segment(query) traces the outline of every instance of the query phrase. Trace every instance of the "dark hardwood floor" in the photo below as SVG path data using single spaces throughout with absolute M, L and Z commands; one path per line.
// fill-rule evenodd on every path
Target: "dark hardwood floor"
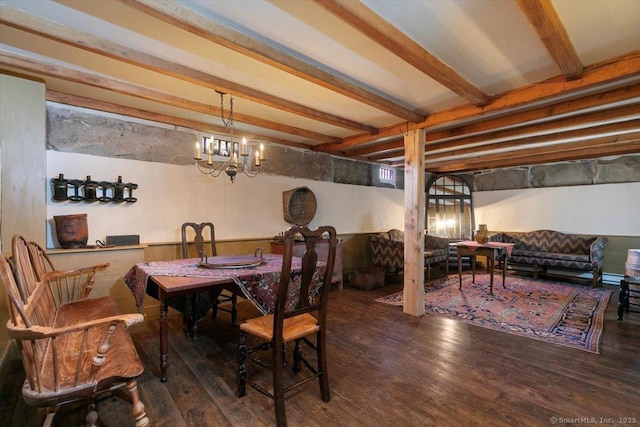
M 375 298 L 401 290 L 402 283 L 393 283 L 380 289 L 363 291 L 347 287 L 342 291 L 332 290 L 329 313 L 328 345 L 331 402 L 321 402 L 317 382 L 312 382 L 288 394 L 286 407 L 289 426 L 548 426 L 557 425 L 640 425 L 640 314 L 628 313 L 622 323 L 616 320 L 617 292 L 613 295 L 606 312 L 604 332 L 599 355 L 490 330 L 430 315 L 415 317 L 403 314 L 402 309 L 375 302 Z M 157 321 L 149 322 L 147 331 L 134 334 L 134 340 L 147 369 L 139 381 L 141 396 L 154 426 L 275 426 L 272 402 L 249 387 L 243 399 L 234 397 L 237 329 L 230 325 L 229 314 L 220 312 L 216 323 L 208 318 L 201 322 L 197 340 L 193 342 L 183 334 L 181 316 L 173 316 L 171 321 L 168 383 L 159 381 Z M 39 426 L 44 416 L 22 402 L 20 389 L 24 374 L 18 361 L 1 389 L 0 426 Z M 133 426 L 129 403 L 107 396 L 97 404 L 101 426 Z M 55 426 L 81 425 L 85 408 L 69 408 L 56 415 Z M 259 314 L 249 301 L 239 302 L 239 320 Z M 249 376 L 269 382 L 269 374 L 249 364 Z

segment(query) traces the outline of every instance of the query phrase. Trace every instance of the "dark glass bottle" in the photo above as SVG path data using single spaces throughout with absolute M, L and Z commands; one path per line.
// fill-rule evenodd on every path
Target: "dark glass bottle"
M 68 199 L 68 180 L 64 179 L 64 174 L 60 173 L 58 177 L 51 180 L 53 185 L 53 200 L 60 201 L 64 201 Z
M 114 185 L 114 193 L 112 201 L 116 202 L 120 202 L 124 201 L 124 196 L 125 184 L 123 184 L 121 176 L 118 176 L 118 180 L 117 181 Z
M 97 182 L 91 180 L 91 176 L 87 176 L 84 185 L 84 201 L 89 202 L 93 202 L 97 200 Z

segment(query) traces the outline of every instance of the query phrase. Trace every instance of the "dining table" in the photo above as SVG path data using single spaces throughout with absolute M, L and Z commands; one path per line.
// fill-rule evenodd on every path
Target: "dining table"
M 161 382 L 167 381 L 168 355 L 168 301 L 178 296 L 191 294 L 207 290 L 221 290 L 226 286 L 235 284 L 246 298 L 253 303 L 262 314 L 273 313 L 284 256 L 276 254 L 261 254 L 260 256 L 252 255 L 217 256 L 204 259 L 197 258 L 137 263 L 125 274 L 123 280 L 133 294 L 138 311 L 142 311 L 146 294 L 159 300 L 159 329 Z M 310 290 L 310 299 L 315 297 L 321 286 L 325 263 L 319 263 Z M 295 277 L 301 275 L 301 258 L 292 257 L 292 283 L 296 283 Z M 286 304 L 287 308 L 295 306 L 297 302 L 290 291 L 290 297 Z

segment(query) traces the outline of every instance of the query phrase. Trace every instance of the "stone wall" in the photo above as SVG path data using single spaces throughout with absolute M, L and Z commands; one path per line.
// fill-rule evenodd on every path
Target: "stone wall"
M 474 191 L 488 191 L 530 188 L 555 187 L 581 185 L 603 184 L 633 182 L 640 182 L 640 154 L 613 158 L 577 161 L 493 170 L 474 174 Z
M 135 121 L 126 121 L 119 117 L 47 104 L 47 149 L 52 150 L 126 159 L 182 165 L 194 164 L 193 155 L 195 143 L 199 139 L 195 131 Z M 328 154 L 293 148 L 275 144 L 267 144 L 267 159 L 263 165 L 263 173 L 337 183 L 379 187 L 385 186 L 379 182 L 379 165 L 372 163 L 337 157 Z M 403 189 L 404 175 L 398 172 L 396 188 Z
M 135 121 L 128 121 L 116 116 L 63 107 L 56 104 L 47 104 L 47 146 L 49 150 L 181 165 L 195 164 L 192 155 L 194 146 L 199 137 L 192 130 Z M 640 154 L 608 159 L 588 160 L 493 170 L 469 175 L 475 191 L 482 191 L 630 182 L 640 182 Z M 267 144 L 268 157 L 263 166 L 263 172 L 275 175 L 346 184 L 380 187 L 385 186 L 379 182 L 379 168 L 377 164 L 338 157 L 323 153 L 303 150 L 275 144 Z M 396 175 L 396 188 L 404 189 L 404 175 L 401 168 Z M 427 173 L 427 182 L 431 175 Z

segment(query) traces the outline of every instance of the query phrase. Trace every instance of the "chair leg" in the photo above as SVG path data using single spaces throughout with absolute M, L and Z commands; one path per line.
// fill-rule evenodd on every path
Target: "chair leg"
M 192 306 L 190 323 L 188 326 L 190 329 L 190 335 L 195 342 L 197 333 L 198 306 L 199 298 L 197 292 L 192 295 Z
M 127 383 L 126 387 L 131 397 L 132 401 L 132 412 L 135 422 L 136 427 L 145 427 L 150 425 L 150 421 L 146 415 L 145 408 L 139 397 L 139 393 L 137 387 L 137 381 L 135 379 Z
M 594 288 L 598 287 L 599 282 L 603 279 L 602 274 L 602 269 L 598 269 L 600 270 L 594 270 L 593 272 L 592 283 L 592 287 Z
M 328 375 L 328 365 L 326 355 L 326 347 L 325 332 L 321 329 L 317 334 L 317 344 L 316 342 L 317 354 L 318 366 L 320 370 L 319 383 L 321 394 L 322 399 L 325 403 L 330 401 L 330 393 Z
M 45 419 L 42 426 L 45 427 L 51 427 L 53 422 L 53 420 L 59 408 L 59 406 L 54 406 L 56 407 L 47 407 L 46 410 L 46 414 Z
M 236 325 L 237 315 L 236 302 L 237 304 L 237 295 L 234 293 L 232 293 L 231 300 L 232 305 L 231 312 L 231 323 L 232 325 Z
M 237 357 L 238 357 L 237 380 L 237 387 L 235 395 L 239 398 L 245 396 L 246 392 L 246 353 L 246 343 L 244 333 L 240 330 L 240 339 L 238 347 L 238 352 Z
M 217 299 L 213 302 L 212 307 L 212 319 L 215 321 L 217 317 L 218 309 L 218 297 L 215 298 Z
M 283 365 L 284 361 L 284 353 L 282 348 L 277 345 L 272 346 L 273 372 L 273 387 L 274 405 L 276 417 L 276 422 L 278 427 L 286 427 L 287 424 L 286 419 L 284 392 Z
M 298 340 L 295 340 L 295 347 L 293 355 L 294 360 L 293 369 L 294 372 L 301 372 L 302 368 L 301 369 L 302 353 L 300 346 L 300 339 L 296 339 Z

